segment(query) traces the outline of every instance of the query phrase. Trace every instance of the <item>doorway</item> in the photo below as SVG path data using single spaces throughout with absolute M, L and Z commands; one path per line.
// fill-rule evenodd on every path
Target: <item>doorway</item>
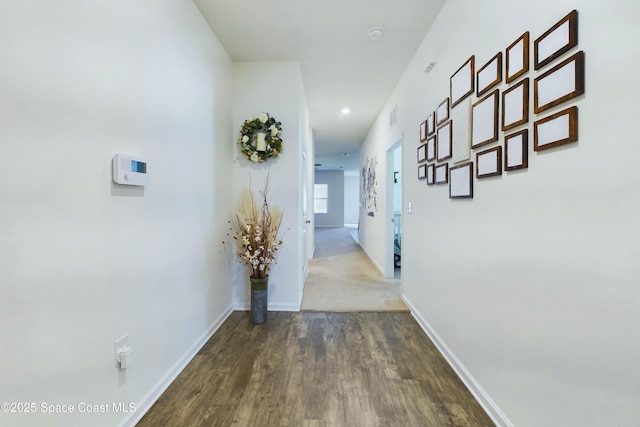
M 391 147 L 387 152 L 387 168 L 386 191 L 387 197 L 386 210 L 386 214 L 389 219 L 387 230 L 386 247 L 387 245 L 387 257 L 385 269 L 387 278 L 401 279 L 401 274 L 402 256 L 401 252 L 402 246 L 402 136 Z

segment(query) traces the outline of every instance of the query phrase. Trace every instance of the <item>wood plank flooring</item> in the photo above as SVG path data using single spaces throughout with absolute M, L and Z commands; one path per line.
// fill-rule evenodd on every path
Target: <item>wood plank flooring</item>
M 357 427 L 394 426 L 490 426 L 494 425 L 409 313 L 394 312 L 320 313 L 269 312 L 268 322 L 263 325 L 250 325 L 248 312 L 234 312 L 142 419 L 137 426 L 250 426 Z

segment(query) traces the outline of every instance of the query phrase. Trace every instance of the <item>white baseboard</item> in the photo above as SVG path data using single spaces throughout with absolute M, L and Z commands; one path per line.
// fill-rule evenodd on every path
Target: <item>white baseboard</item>
M 412 315 L 446 360 L 461 380 L 497 426 L 508 427 L 513 427 L 513 425 L 497 405 L 475 379 L 429 324 L 419 313 L 408 299 L 402 294 L 402 299 L 409 308 Z
M 138 423 L 151 407 L 184 369 L 200 350 L 231 314 L 234 308 L 230 305 L 216 320 L 183 356 L 171 368 L 161 379 L 144 397 L 136 406 L 136 411 L 131 413 L 118 424 L 118 427 L 133 427 Z

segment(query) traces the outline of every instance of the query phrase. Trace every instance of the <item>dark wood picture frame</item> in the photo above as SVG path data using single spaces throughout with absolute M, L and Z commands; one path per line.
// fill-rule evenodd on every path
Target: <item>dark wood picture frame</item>
M 476 153 L 476 179 L 502 175 L 502 148 L 499 144 L 498 146 Z
M 448 183 L 448 179 L 449 173 L 448 163 L 443 163 L 445 164 L 437 165 L 435 167 L 435 183 L 436 185 L 440 184 L 444 184 Z
M 496 89 L 472 105 L 471 118 L 471 148 L 477 148 L 481 146 L 498 140 L 498 118 L 499 90 Z
M 461 164 L 451 168 L 449 172 L 449 199 L 458 199 L 473 198 L 473 162 L 466 162 L 468 163 Z
M 578 45 L 578 14 L 577 10 L 573 10 L 543 34 L 534 41 L 534 69 L 538 70 L 574 47 Z
M 427 138 L 427 122 L 426 120 L 420 124 L 420 133 L 419 131 L 420 138 L 420 142 L 422 142 L 426 140 Z
M 519 77 L 529 71 L 529 32 L 527 31 L 506 48 L 506 56 L 505 60 L 506 66 L 506 73 L 505 80 L 507 84 L 514 81 Z
M 528 129 L 523 129 L 523 130 L 504 136 L 504 170 L 509 171 L 528 168 Z
M 449 99 L 447 96 L 438 106 L 435 113 L 435 122 L 436 126 L 442 125 L 445 121 L 449 119 L 450 111 L 450 106 Z
M 427 185 L 435 185 L 435 164 L 430 164 L 428 165 L 427 166 Z
M 583 94 L 585 90 L 584 55 L 584 51 L 579 51 L 573 55 L 534 79 L 534 111 L 536 114 Z
M 502 52 L 498 52 L 493 58 L 477 71 L 476 80 L 476 95 L 479 97 L 498 84 L 502 81 Z
M 436 160 L 437 154 L 436 134 L 435 134 L 427 138 L 427 161 L 432 161 Z
M 417 148 L 417 163 L 421 163 L 427 160 L 427 145 L 426 143 L 421 145 Z
M 436 136 L 436 157 L 438 162 L 446 160 L 452 158 L 452 145 L 453 141 L 452 122 L 450 119 L 448 122 L 438 128 Z
M 428 116 L 426 122 L 427 127 L 426 132 L 427 130 L 427 135 L 430 135 L 434 133 L 436 128 L 435 127 L 435 112 L 431 112 Z
M 418 166 L 418 178 L 419 180 L 423 180 L 427 178 L 427 165 L 425 164 L 423 164 Z
M 505 131 L 513 128 L 528 122 L 529 118 L 529 78 L 527 77 L 509 88 L 503 91 L 502 96 L 502 130 Z
M 576 105 L 562 111 L 534 122 L 534 151 L 539 151 L 565 144 L 578 141 L 578 109 Z
M 473 55 L 450 77 L 450 91 L 451 107 L 453 107 L 474 92 L 474 87 L 475 75 L 474 68 L 475 56 Z

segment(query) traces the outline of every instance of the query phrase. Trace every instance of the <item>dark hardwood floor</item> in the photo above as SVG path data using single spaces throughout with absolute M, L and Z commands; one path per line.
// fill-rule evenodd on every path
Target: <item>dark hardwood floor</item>
M 385 426 L 490 426 L 494 425 L 409 313 L 315 313 L 271 312 L 265 325 L 250 325 L 248 312 L 234 312 L 143 418 L 137 426 L 252 426 L 362 427 Z

